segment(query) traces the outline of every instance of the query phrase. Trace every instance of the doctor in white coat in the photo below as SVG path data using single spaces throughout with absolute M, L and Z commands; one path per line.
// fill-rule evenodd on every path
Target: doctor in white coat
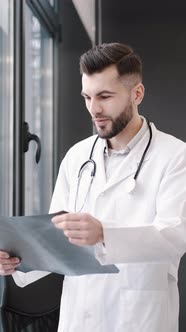
M 177 276 L 180 259 L 186 248 L 186 144 L 170 135 L 161 132 L 152 124 L 138 114 L 138 107 L 144 96 L 144 87 L 142 83 L 142 75 L 141 60 L 130 47 L 117 43 L 99 45 L 85 53 L 81 58 L 80 65 L 82 76 L 82 93 L 88 110 L 97 129 L 98 137 L 94 135 L 78 143 L 69 150 L 61 164 L 51 204 L 50 212 L 56 212 L 64 209 L 71 213 L 54 217 L 52 221 L 59 230 L 63 230 L 70 242 L 80 246 L 91 245 L 95 246 L 95 255 L 102 264 L 115 263 L 121 271 L 117 274 L 89 275 L 74 277 L 65 277 L 62 296 L 59 332 L 178 332 L 179 297 L 177 283 Z M 15 258 L 11 258 L 0 252 L 0 266 L 1 274 L 12 274 L 18 285 L 25 285 L 40 277 L 35 271 L 31 275 L 14 272 L 18 263 Z M 91 161 L 86 163 L 90 156 Z

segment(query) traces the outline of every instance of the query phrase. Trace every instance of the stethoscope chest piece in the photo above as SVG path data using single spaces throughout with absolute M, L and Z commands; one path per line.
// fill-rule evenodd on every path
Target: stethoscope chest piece
M 131 193 L 132 193 L 135 188 L 136 184 L 136 181 L 133 177 L 132 179 L 128 179 L 125 185 L 125 188 L 126 192 L 130 194 Z

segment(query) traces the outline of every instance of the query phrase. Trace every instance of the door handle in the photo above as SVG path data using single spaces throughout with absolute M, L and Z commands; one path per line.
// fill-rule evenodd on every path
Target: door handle
M 40 159 L 41 155 L 41 143 L 40 139 L 37 135 L 29 133 L 29 126 L 27 122 L 24 122 L 23 125 L 23 149 L 24 153 L 28 151 L 29 147 L 29 142 L 33 140 L 34 141 L 37 143 L 37 148 L 35 157 L 36 161 L 36 163 L 38 163 Z

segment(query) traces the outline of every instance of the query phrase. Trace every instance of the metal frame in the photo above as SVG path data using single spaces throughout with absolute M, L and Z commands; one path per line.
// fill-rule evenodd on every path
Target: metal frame
M 59 27 L 58 20 L 58 16 L 55 11 L 54 9 L 47 0 L 36 0 L 38 1 L 32 0 L 26 0 L 26 2 L 31 9 L 38 18 L 43 26 L 45 26 L 46 30 L 50 33 L 51 36 L 55 38 L 58 33 Z
M 49 1 L 45 0 L 26 0 L 26 3 L 37 17 L 46 30 L 53 39 L 53 72 L 54 76 L 53 87 L 53 100 L 54 104 L 53 113 L 53 140 L 54 144 L 53 153 L 53 188 L 54 186 L 58 171 L 58 160 L 57 156 L 58 148 L 58 116 L 57 111 L 58 113 L 59 104 L 58 100 L 59 96 L 58 90 L 59 90 L 58 82 L 59 68 L 59 45 L 62 41 L 62 25 L 60 19 L 60 14 L 62 9 L 60 0 L 54 0 L 54 6 L 50 5 Z
M 53 167 L 54 171 L 53 178 L 53 184 L 57 174 L 57 128 L 58 91 L 57 81 L 58 69 L 57 71 L 58 63 L 58 47 L 61 40 L 61 24 L 59 24 L 59 16 L 56 12 L 58 8 L 57 6 L 57 2 L 54 3 L 54 7 L 46 0 L 19 0 L 21 1 L 14 0 L 14 75 L 14 145 L 13 160 L 14 158 L 13 177 L 13 215 L 24 215 L 24 176 L 25 166 L 23 148 L 23 126 L 25 114 L 25 53 L 24 8 L 25 4 L 27 4 L 40 21 L 46 30 L 53 39 L 54 45 L 54 60 L 53 64 L 54 82 L 54 88 L 53 92 L 54 100 L 54 110 L 53 112 L 54 126 L 53 130 L 54 134 L 54 146 L 55 148 L 53 157 L 54 161 Z
M 102 0 L 96 0 L 95 3 L 95 17 L 96 23 L 95 40 L 95 44 L 94 46 L 98 44 L 101 44 L 102 42 Z
M 63 40 L 62 32 L 62 13 L 63 7 L 62 0 L 54 0 L 54 9 L 58 14 L 58 30 L 56 36 L 56 38 L 54 38 L 54 66 L 53 70 L 54 76 L 53 92 L 54 100 L 54 110 L 53 127 L 53 131 L 54 135 L 53 138 L 54 142 L 53 153 L 53 187 L 54 187 L 58 173 L 59 167 L 58 155 L 59 149 L 59 116 L 60 104 L 59 99 L 61 86 L 59 86 L 60 64 L 61 49 L 61 45 Z
M 24 99 L 24 91 L 23 93 L 24 85 L 24 78 L 22 69 L 24 65 L 23 63 L 24 59 L 23 53 L 24 49 L 23 45 L 24 43 L 23 28 L 23 10 L 22 1 L 18 1 L 14 0 L 14 27 L 15 25 L 14 34 L 14 135 L 13 133 L 14 139 L 14 153 L 13 182 L 13 215 L 22 215 L 24 208 L 23 204 L 24 200 L 23 199 L 24 195 L 23 191 L 24 185 L 23 179 L 24 169 L 24 158 L 22 146 L 22 125 L 23 121 Z

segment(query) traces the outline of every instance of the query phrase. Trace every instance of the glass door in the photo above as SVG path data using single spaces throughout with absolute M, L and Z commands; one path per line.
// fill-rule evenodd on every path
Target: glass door
M 24 26 L 25 34 L 25 117 L 24 128 L 27 132 L 28 138 L 28 150 L 25 154 L 25 211 L 25 215 L 44 213 L 48 212 L 53 186 L 53 38 L 47 32 L 40 22 L 36 15 L 32 11 L 28 5 L 25 5 L 25 22 Z

